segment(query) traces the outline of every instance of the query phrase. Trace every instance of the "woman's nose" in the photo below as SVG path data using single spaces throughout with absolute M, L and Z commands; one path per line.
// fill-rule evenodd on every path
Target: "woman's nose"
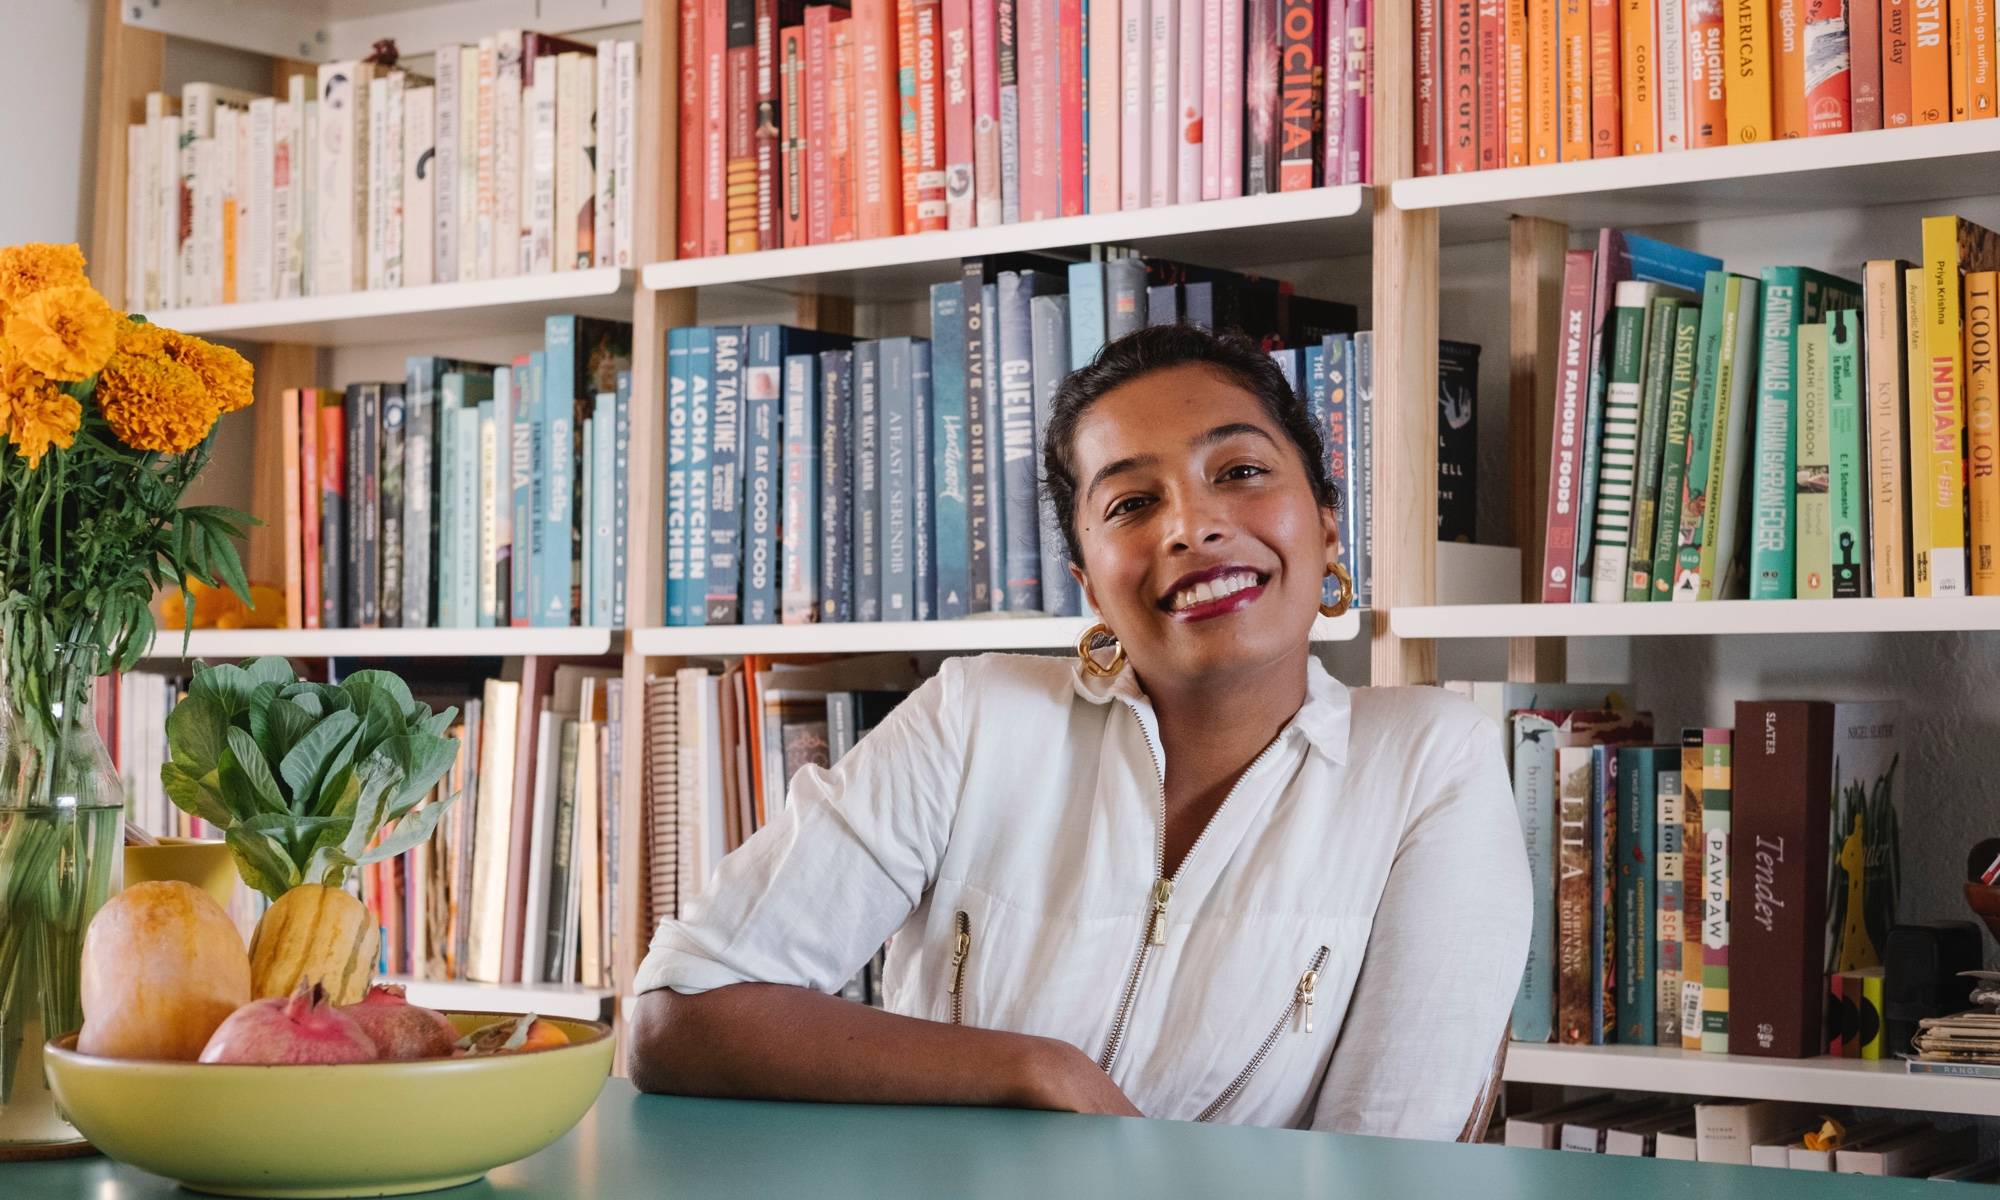
M 1172 500 L 1172 518 L 1167 525 L 1170 549 L 1176 552 L 1184 552 L 1199 546 L 1217 543 L 1226 538 L 1231 527 L 1223 507 L 1206 497 L 1182 496 Z

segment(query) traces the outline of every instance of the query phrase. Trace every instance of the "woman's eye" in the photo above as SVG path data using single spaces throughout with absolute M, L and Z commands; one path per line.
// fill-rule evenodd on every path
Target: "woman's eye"
M 1107 515 L 1114 518 L 1132 513 L 1145 505 L 1147 498 L 1140 496 L 1129 496 L 1116 501 L 1111 507 Z
M 1251 478 L 1269 473 L 1267 469 L 1255 464 L 1244 463 L 1235 465 L 1224 470 L 1222 478 L 1229 480 L 1239 480 Z

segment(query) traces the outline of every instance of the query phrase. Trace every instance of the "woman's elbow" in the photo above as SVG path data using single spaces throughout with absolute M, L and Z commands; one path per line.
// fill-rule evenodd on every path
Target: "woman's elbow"
M 676 1044 L 687 1045 L 687 1039 L 675 1036 L 675 1027 L 687 1020 L 690 997 L 681 995 L 670 988 L 662 988 L 641 994 L 635 1007 L 627 1069 L 634 1085 L 644 1092 L 669 1094 L 684 1093 L 688 1087 L 684 1063 L 677 1062 L 673 1049 Z

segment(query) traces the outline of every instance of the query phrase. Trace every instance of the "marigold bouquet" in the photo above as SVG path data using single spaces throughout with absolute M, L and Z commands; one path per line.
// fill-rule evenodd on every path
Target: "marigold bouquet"
M 232 509 L 180 505 L 181 497 L 209 460 L 211 434 L 219 417 L 252 403 L 252 369 L 237 352 L 118 312 L 86 281 L 84 256 L 75 245 L 26 244 L 0 249 L 0 646 L 4 646 L 4 697 L 19 738 L 39 742 L 54 734 L 52 712 L 63 708 L 66 675 L 88 677 L 131 666 L 146 650 L 155 631 L 149 603 L 161 586 L 183 587 L 189 577 L 249 597 L 235 543 L 250 520 Z M 71 646 L 90 648 L 80 671 L 59 669 Z

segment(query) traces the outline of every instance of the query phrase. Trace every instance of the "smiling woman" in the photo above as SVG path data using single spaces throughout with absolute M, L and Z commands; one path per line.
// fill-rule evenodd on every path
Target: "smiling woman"
M 1064 383 L 1052 407 L 1044 470 L 1076 577 L 1102 624 L 1074 661 L 997 655 L 951 660 L 831 771 L 808 767 L 793 780 L 783 815 L 724 861 L 697 917 L 662 923 L 643 968 L 632 1071 L 643 1088 L 692 1094 L 881 1102 L 997 1104 L 1441 1138 L 1482 1130 L 1531 919 L 1527 872 L 1496 728 L 1464 702 L 1432 688 L 1346 689 L 1309 653 L 1308 636 L 1337 547 L 1336 499 L 1307 411 L 1269 359 L 1245 343 L 1175 325 L 1121 338 Z M 829 996 L 887 939 L 887 1012 Z

